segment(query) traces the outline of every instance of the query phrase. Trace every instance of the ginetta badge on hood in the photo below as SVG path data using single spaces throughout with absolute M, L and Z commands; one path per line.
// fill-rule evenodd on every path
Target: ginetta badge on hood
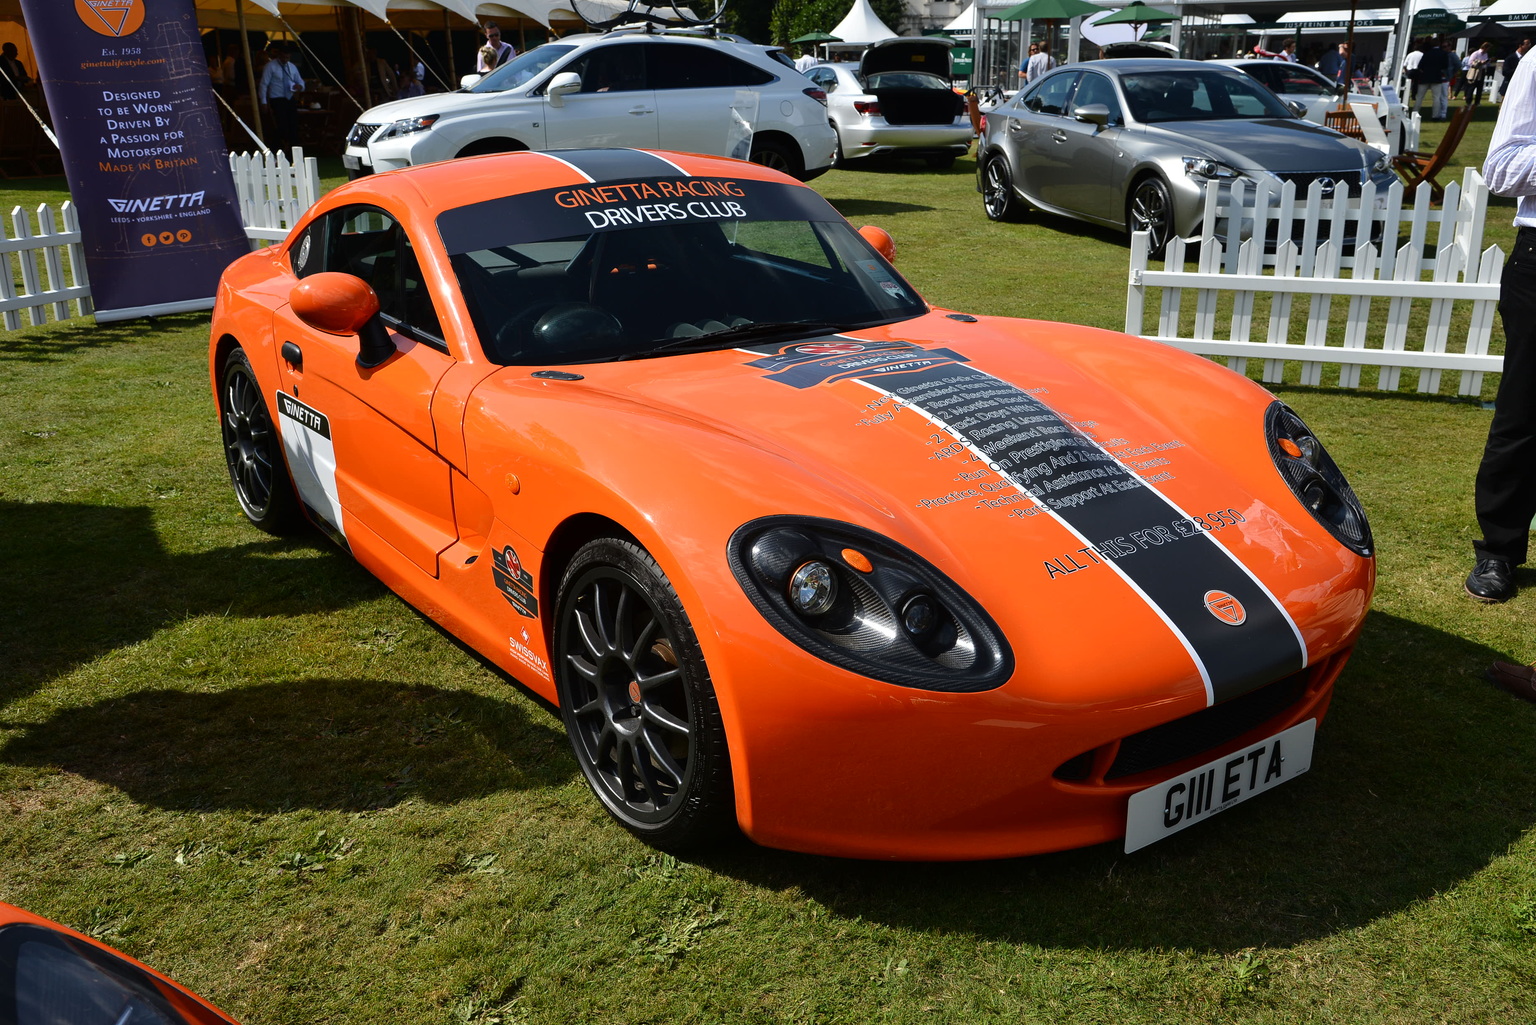
M 1247 613 L 1241 602 L 1231 594 L 1218 590 L 1210 590 L 1205 593 L 1204 600 L 1207 610 L 1220 621 L 1230 626 L 1241 626 L 1247 619 Z

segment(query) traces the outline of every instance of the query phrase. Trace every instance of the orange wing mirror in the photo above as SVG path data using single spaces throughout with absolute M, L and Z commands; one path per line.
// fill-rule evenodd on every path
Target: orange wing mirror
M 894 264 L 896 257 L 896 247 L 892 236 L 882 228 L 870 225 L 858 228 L 858 233 L 869 243 L 889 262 Z
M 379 312 L 380 307 L 377 295 L 368 283 L 353 275 L 339 272 L 322 272 L 305 277 L 290 292 L 290 301 L 293 311 L 303 323 L 325 333 L 337 335 L 350 335 L 359 333 L 365 324 Z

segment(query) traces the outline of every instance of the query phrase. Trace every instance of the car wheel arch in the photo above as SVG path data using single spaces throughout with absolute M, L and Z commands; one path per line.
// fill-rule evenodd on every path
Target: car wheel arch
M 768 130 L 755 133 L 752 139 L 752 154 L 749 159 L 756 156 L 760 149 L 770 147 L 783 153 L 792 165 L 785 171 L 792 177 L 798 178 L 805 174 L 806 166 L 805 155 L 799 141 L 790 134 L 775 130 Z
M 464 157 L 523 151 L 531 148 L 524 143 L 514 138 L 503 136 L 490 136 L 472 140 L 460 146 L 454 155 L 455 159 Z

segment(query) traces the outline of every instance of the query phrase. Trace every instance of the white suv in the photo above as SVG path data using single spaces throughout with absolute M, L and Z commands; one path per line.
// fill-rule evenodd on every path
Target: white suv
M 750 132 L 750 159 L 808 181 L 830 168 L 837 145 L 821 89 L 756 45 L 698 34 L 621 30 L 603 34 L 570 36 L 530 49 L 463 90 L 390 102 L 367 110 L 348 134 L 344 162 L 351 176 L 462 156 L 527 149 L 618 146 L 740 156 Z

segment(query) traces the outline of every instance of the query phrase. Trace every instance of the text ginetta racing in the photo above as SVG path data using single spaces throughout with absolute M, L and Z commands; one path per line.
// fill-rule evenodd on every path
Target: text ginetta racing
M 417 608 L 560 710 L 581 770 L 608 812 L 661 849 L 693 849 L 737 827 L 761 845 L 846 856 L 945 860 L 1012 856 L 1122 839 L 1133 850 L 1307 771 L 1314 734 L 1367 611 L 1375 576 L 1369 526 L 1347 482 L 1301 419 L 1259 386 L 1207 360 L 1109 331 L 932 309 L 891 266 L 889 236 L 852 228 L 813 190 L 767 168 L 718 158 L 617 149 L 490 155 L 374 175 L 328 193 L 282 244 L 243 257 L 225 272 L 212 322 L 211 368 L 231 476 L 245 514 L 272 532 L 312 521 Z

